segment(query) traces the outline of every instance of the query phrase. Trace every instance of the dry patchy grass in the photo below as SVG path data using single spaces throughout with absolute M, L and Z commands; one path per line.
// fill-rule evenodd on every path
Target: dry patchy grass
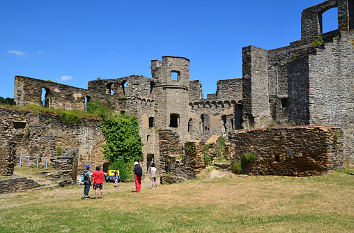
M 232 174 L 220 179 L 201 178 L 183 183 L 166 186 L 160 186 L 155 190 L 151 190 L 147 182 L 141 193 L 131 193 L 134 188 L 131 183 L 123 184 L 118 189 L 114 189 L 111 184 L 105 184 L 106 198 L 97 200 L 81 200 L 82 187 L 71 187 L 32 191 L 9 197 L 0 197 L 0 232 L 234 232 L 238 231 L 245 232 L 354 232 L 354 176 L 336 172 L 320 177 L 297 178 L 293 177 L 251 177 L 241 178 Z

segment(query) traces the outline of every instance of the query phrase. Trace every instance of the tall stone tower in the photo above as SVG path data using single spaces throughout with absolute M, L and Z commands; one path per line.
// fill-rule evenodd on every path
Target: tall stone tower
M 153 88 L 152 93 L 154 94 L 155 102 L 155 109 L 156 127 L 160 129 L 169 129 L 178 133 L 182 142 L 185 142 L 185 135 L 187 135 L 188 126 L 189 100 L 188 87 L 189 89 L 189 68 L 190 60 L 182 57 L 163 56 L 162 61 L 156 60 L 151 61 L 151 68 L 153 83 Z

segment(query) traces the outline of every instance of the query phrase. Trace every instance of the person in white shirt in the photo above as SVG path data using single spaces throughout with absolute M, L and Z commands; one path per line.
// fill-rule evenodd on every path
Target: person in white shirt
M 150 169 L 149 167 L 150 179 L 152 183 L 152 189 L 157 188 L 157 184 L 156 179 L 157 170 L 155 166 L 155 163 L 152 163 Z

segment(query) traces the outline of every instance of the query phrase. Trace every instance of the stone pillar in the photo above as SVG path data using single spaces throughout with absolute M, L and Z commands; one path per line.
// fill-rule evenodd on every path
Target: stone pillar
M 242 52 L 243 62 L 243 77 L 242 88 L 243 92 L 244 112 L 244 119 L 248 126 L 261 126 L 267 122 L 271 119 L 269 97 L 268 82 L 268 51 L 257 47 L 250 46 L 248 47 L 244 47 Z

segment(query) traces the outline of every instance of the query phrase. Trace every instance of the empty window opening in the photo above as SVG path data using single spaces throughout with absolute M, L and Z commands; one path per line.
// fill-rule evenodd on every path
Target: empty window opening
M 113 85 L 112 83 L 108 83 L 107 86 L 107 91 L 109 95 L 113 95 L 114 94 Z
M 209 116 L 207 114 L 203 114 L 201 115 L 202 131 L 203 133 L 208 132 L 209 132 Z
M 120 111 L 120 114 L 125 114 L 127 112 L 123 111 Z
M 179 114 L 170 114 L 170 125 L 168 126 L 176 128 L 179 126 L 179 116 L 180 118 Z
M 154 163 L 154 154 L 147 154 L 147 171 L 148 173 L 152 163 Z
M 45 107 L 49 107 L 49 96 L 50 90 L 47 88 L 42 88 L 41 101 L 41 106 Z
M 171 80 L 177 80 L 178 82 L 179 78 L 179 72 L 175 71 L 172 71 L 171 74 Z
M 328 10 L 323 13 L 322 14 L 321 27 L 321 33 L 324 33 L 339 29 L 338 28 L 338 8 L 336 7 Z M 321 15 L 320 18 L 321 20 Z
M 231 119 L 231 126 L 233 130 L 234 128 L 234 121 L 235 120 Z
M 123 96 L 127 95 L 126 94 L 126 90 L 128 86 L 127 83 L 127 81 L 123 81 L 121 84 Z
M 150 84 L 150 95 L 152 93 L 155 86 L 155 82 L 151 81 Z
M 188 132 L 192 132 L 193 128 L 193 119 L 189 119 L 188 124 Z
M 280 158 L 279 154 L 276 154 L 275 156 L 275 160 L 276 162 L 280 162 Z
M 89 110 L 87 109 L 87 105 L 90 101 L 91 97 L 90 96 L 86 96 L 85 99 L 85 111 Z
M 235 117 L 235 126 L 234 124 L 235 129 L 242 129 L 242 122 L 243 124 L 242 115 L 242 104 L 235 104 L 234 108 L 235 114 L 234 113 Z
M 149 117 L 149 126 L 150 128 L 154 127 L 154 117 Z
M 287 108 L 288 106 L 288 99 L 286 98 L 282 98 L 281 101 L 282 108 Z
M 147 135 L 147 137 L 146 141 L 149 142 L 150 136 L 151 135 Z
M 15 129 L 22 129 L 26 128 L 26 122 L 24 121 L 20 121 L 16 122 L 13 122 L 13 125 Z
M 224 131 L 225 133 L 227 131 L 226 120 L 226 116 L 225 115 L 221 117 L 222 119 Z

